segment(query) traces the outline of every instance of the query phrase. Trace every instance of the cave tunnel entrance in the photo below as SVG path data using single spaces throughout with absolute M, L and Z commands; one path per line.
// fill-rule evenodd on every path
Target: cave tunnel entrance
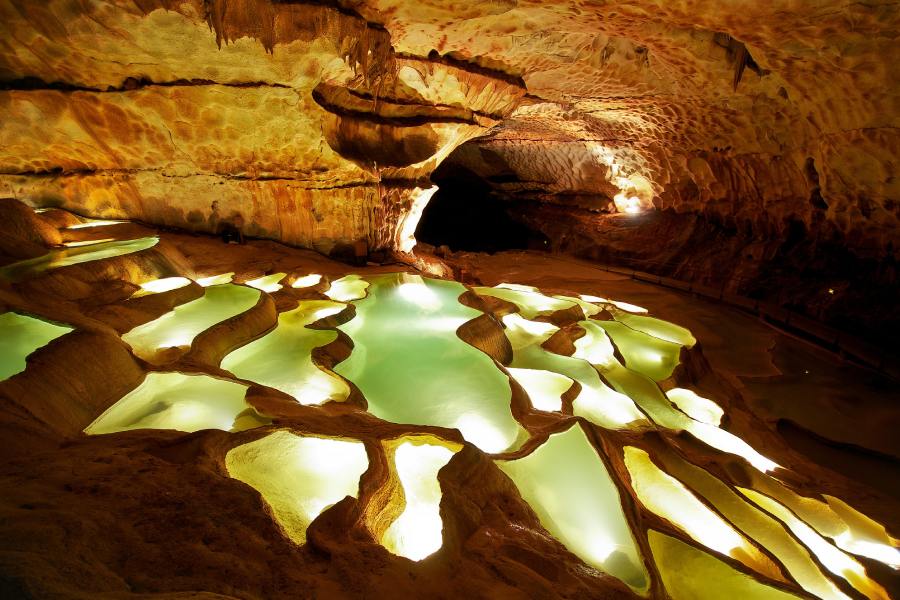
M 431 177 L 439 187 L 424 210 L 415 233 L 416 240 L 438 247 L 446 244 L 453 251 L 493 252 L 517 249 L 549 249 L 549 242 L 544 235 L 511 218 L 507 210 L 506 203 L 494 194 L 488 182 L 469 170 L 455 165 L 442 165 Z

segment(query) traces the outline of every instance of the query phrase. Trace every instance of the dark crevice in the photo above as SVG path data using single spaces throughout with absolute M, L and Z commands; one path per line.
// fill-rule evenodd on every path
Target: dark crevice
M 478 64 L 451 54 L 442 55 L 435 50 L 432 50 L 427 57 L 422 57 L 404 53 L 396 53 L 397 58 L 402 58 L 408 60 L 415 60 L 430 63 L 438 63 L 472 73 L 495 79 L 501 80 L 509 84 L 524 89 L 528 89 L 522 77 L 505 71 L 484 66 Z
M 805 164 L 805 172 L 807 180 L 810 186 L 810 196 L 809 200 L 811 205 L 820 210 L 827 210 L 828 205 L 821 193 L 819 181 L 819 175 L 815 165 L 815 160 L 811 157 L 807 157 Z
M 420 107 L 431 110 L 446 110 L 463 111 L 466 113 L 483 117 L 494 120 L 501 120 L 505 117 L 500 114 L 494 114 L 476 110 L 464 109 L 446 104 L 437 103 L 429 104 L 424 104 L 412 100 L 392 97 L 378 96 L 365 91 L 345 88 L 345 91 L 352 96 L 370 102 L 379 104 L 384 103 L 406 106 Z
M 450 168 L 442 167 L 431 177 L 440 187 L 424 210 L 415 235 L 417 240 L 435 246 L 447 246 L 454 251 L 493 252 L 515 249 L 544 249 L 550 244 L 545 236 L 512 219 L 508 214 L 505 203 L 491 193 L 491 187 L 477 175 L 458 167 Z
M 749 68 L 759 76 L 761 77 L 769 73 L 760 68 L 751 55 L 745 44 L 735 39 L 728 33 L 716 32 L 713 38 L 715 43 L 726 50 L 726 54 L 729 61 L 734 66 L 733 86 L 733 90 L 736 90 L 742 78 L 745 69 Z
M 323 108 L 329 112 L 340 116 L 352 118 L 372 123 L 384 125 L 391 125 L 397 127 L 414 127 L 436 123 L 455 123 L 471 125 L 479 125 L 475 120 L 458 117 L 433 115 L 397 116 L 386 116 L 371 112 L 362 111 L 338 105 L 328 100 L 319 89 L 313 91 L 313 99 Z M 433 107 L 423 105 L 424 109 Z

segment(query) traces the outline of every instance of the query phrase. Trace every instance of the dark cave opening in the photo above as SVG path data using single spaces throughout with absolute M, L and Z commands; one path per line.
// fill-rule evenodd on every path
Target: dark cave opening
M 543 250 L 549 248 L 549 241 L 546 236 L 511 218 L 503 201 L 493 194 L 489 184 L 471 171 L 457 167 L 438 169 L 432 178 L 439 188 L 424 210 L 415 234 L 417 240 L 437 247 L 447 245 L 452 251 L 494 252 L 519 249 Z

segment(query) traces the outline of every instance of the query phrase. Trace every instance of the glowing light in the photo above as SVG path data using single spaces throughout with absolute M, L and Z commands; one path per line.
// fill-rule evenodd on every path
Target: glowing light
M 407 301 L 428 312 L 433 312 L 441 307 L 440 297 L 426 285 L 420 275 L 412 275 L 404 274 L 401 276 L 402 282 L 397 289 L 398 293 Z
M 77 241 L 70 241 L 62 243 L 64 246 L 73 248 L 78 247 L 93 246 L 93 245 L 115 241 L 115 238 L 106 238 L 102 239 L 91 240 Z
M 166 357 L 159 357 L 158 352 L 165 348 L 190 346 L 196 336 L 216 324 L 246 311 L 253 307 L 259 301 L 260 291 L 251 288 L 230 284 L 207 287 L 203 297 L 176 307 L 171 311 L 152 321 L 134 328 L 122 336 L 123 341 L 130 345 L 134 353 L 141 358 L 155 364 L 160 358 L 164 361 Z
M 246 281 L 246 285 L 256 288 L 268 293 L 273 293 L 279 291 L 283 286 L 279 283 L 286 275 L 286 273 L 276 273 L 257 278 L 252 280 Z
M 621 157 L 617 157 L 613 149 L 598 144 L 593 147 L 593 153 L 599 161 L 608 167 L 607 180 L 614 184 L 620 191 L 614 198 L 616 209 L 620 212 L 636 213 L 641 211 L 643 207 L 642 197 L 649 199 L 653 193 L 652 185 L 646 177 L 638 174 L 634 169 L 635 165 L 633 158 L 625 157 L 625 165 L 621 161 Z
M 358 495 L 359 479 L 368 467 L 368 458 L 362 442 L 299 436 L 285 431 L 278 431 L 265 437 L 232 449 L 226 454 L 225 463 L 229 476 L 255 488 L 271 508 L 275 519 L 289 538 L 299 545 L 305 543 L 307 526 L 322 512 L 345 497 Z
M 167 338 L 160 342 L 158 348 L 162 349 L 167 348 L 186 348 L 191 346 L 193 339 L 193 337 L 188 334 L 177 334 Z
M 775 470 L 779 465 L 757 452 L 748 444 L 736 436 L 715 426 L 692 419 L 675 408 L 653 380 L 647 375 L 625 368 L 617 361 L 612 361 L 609 365 L 596 366 L 616 388 L 634 400 L 655 423 L 672 430 L 685 430 L 708 445 L 721 451 L 741 456 L 757 469 L 764 472 Z M 611 324 L 607 321 L 595 322 L 598 326 L 605 328 Z M 642 334 L 648 341 L 656 338 Z M 655 341 L 660 344 L 671 344 L 662 340 Z M 619 344 L 620 351 L 625 346 Z
M 630 476 L 632 486 L 638 498 L 647 509 L 666 519 L 698 542 L 716 551 L 734 558 L 763 574 L 780 579 L 779 570 L 774 564 L 739 534 L 718 515 L 701 502 L 678 481 L 658 468 L 646 452 L 638 448 L 629 446 L 624 448 L 625 464 Z
M 502 317 L 506 332 L 514 352 L 513 367 L 517 368 L 553 371 L 579 382 L 582 389 L 573 402 L 573 413 L 583 417 L 598 425 L 611 429 L 636 426 L 648 422 L 629 397 L 611 389 L 602 382 L 595 367 L 582 358 L 563 356 L 546 351 L 540 345 L 559 329 L 551 324 L 526 320 L 516 313 Z M 590 350 L 588 346 L 597 342 L 587 334 L 588 340 L 576 342 L 576 352 L 584 356 L 588 355 L 605 359 L 606 353 L 602 348 Z M 599 343 L 606 342 L 605 334 L 600 329 Z M 588 325 L 594 334 L 598 331 L 592 325 Z
M 625 365 L 628 369 L 644 375 L 655 381 L 663 381 L 671 376 L 675 368 L 679 364 L 682 345 L 651 336 L 617 321 L 590 321 L 585 323 L 582 328 L 605 332 L 616 346 L 624 359 Z M 603 367 L 608 367 L 614 363 L 614 357 L 610 354 L 606 361 L 595 363 Z
M 649 311 L 647 309 L 630 303 L 619 301 L 613 300 L 608 301 L 618 308 L 628 312 L 635 313 L 646 313 Z
M 887 592 L 877 583 L 867 577 L 864 567 L 851 557 L 841 551 L 824 539 L 809 526 L 776 500 L 753 490 L 738 487 L 738 490 L 758 505 L 785 523 L 791 531 L 819 560 L 829 571 L 845 579 L 856 589 L 872 600 L 890 600 Z
M 868 557 L 888 565 L 895 569 L 900 569 L 900 552 L 896 547 L 900 542 L 888 535 L 883 525 L 873 520 L 836 497 L 824 495 L 828 508 L 846 524 L 846 530 L 833 538 L 838 546 L 849 552 L 862 556 Z
M 640 198 L 636 196 L 628 196 L 624 193 L 615 194 L 614 201 L 617 211 L 629 214 L 637 214 L 642 212 L 642 203 Z
M 895 549 L 899 542 L 886 533 L 885 527 L 833 496 L 823 495 L 826 502 L 800 495 L 786 487 L 773 478 L 757 475 L 752 479 L 754 488 L 779 502 L 812 527 L 821 535 L 831 538 L 840 547 L 846 551 L 868 557 L 896 568 L 900 567 L 900 553 Z
M 618 301 L 592 295 L 583 295 L 585 294 L 579 296 L 583 301 L 602 304 L 611 304 L 616 307 L 627 312 L 636 313 L 648 313 L 647 309 L 630 303 Z
M 567 310 L 577 305 L 573 302 L 545 295 L 528 286 L 520 286 L 516 284 L 504 283 L 494 287 L 477 286 L 473 288 L 476 294 L 496 297 L 516 305 L 519 309 L 520 314 L 527 319 L 532 319 L 541 315 L 548 315 L 560 310 Z
M 125 223 L 128 221 L 114 220 L 92 220 L 77 224 L 67 227 L 67 229 L 74 230 L 98 227 Z
M 662 340 L 690 348 L 696 344 L 696 339 L 688 329 L 666 321 L 647 316 L 630 314 L 614 311 L 613 315 L 615 320 L 633 329 Z
M 702 441 L 711 446 L 722 451 L 741 456 L 757 469 L 763 472 L 769 472 L 781 467 L 778 464 L 762 455 L 741 439 L 728 432 L 711 425 L 693 420 L 689 420 L 684 429 Z
M 310 323 L 338 314 L 343 311 L 346 307 L 346 305 L 341 304 L 337 304 L 333 306 L 328 306 L 315 310 L 312 321 Z
M 677 539 L 651 529 L 648 536 L 653 558 L 657 565 L 667 595 L 673 600 L 719 600 L 726 598 L 745 600 L 797 600 L 799 596 L 761 583 L 752 577 L 739 571 L 713 556 Z
M 705 470 L 669 453 L 663 453 L 663 460 L 668 471 L 683 481 L 697 493 L 703 495 L 730 523 L 773 554 L 804 589 L 812 594 L 821 598 L 847 600 L 834 583 L 822 573 L 807 551 L 784 527 L 779 521 L 752 505 L 728 486 Z
M 494 287 L 501 289 L 507 289 L 516 291 L 527 292 L 533 292 L 540 293 L 539 289 L 535 287 L 521 284 L 509 283 L 500 283 Z
M 170 277 L 152 280 L 139 285 L 141 289 L 136 291 L 131 298 L 136 298 L 148 295 L 165 292 L 180 288 L 190 284 L 191 280 L 184 277 Z
M 342 379 L 316 365 L 312 360 L 312 349 L 332 343 L 337 337 L 336 331 L 311 329 L 306 326 L 340 312 L 345 308 L 345 304 L 324 300 L 309 300 L 300 302 L 296 309 L 280 313 L 276 328 L 264 336 L 230 353 L 222 360 L 221 367 L 238 377 L 277 389 L 290 395 L 303 405 L 318 405 L 330 401 L 345 401 L 350 392 L 349 386 Z
M 846 531 L 835 538 L 837 545 L 843 549 L 854 554 L 867 557 L 890 566 L 896 570 L 900 568 L 900 551 L 896 548 L 884 543 L 856 539 L 850 531 Z
M 646 591 L 650 583 L 623 509 L 618 491 L 602 461 L 580 427 L 576 425 L 563 432 L 552 435 L 545 443 L 526 456 L 515 460 L 497 461 L 497 465 L 511 478 L 518 488 L 522 497 L 533 509 L 546 529 L 572 552 L 588 564 L 618 578 L 640 593 Z
M 331 284 L 325 295 L 334 300 L 342 302 L 348 302 L 365 297 L 369 283 L 357 275 L 351 274 L 334 281 Z
M 583 300 L 588 302 L 597 303 L 609 303 L 610 301 L 602 297 L 591 295 L 582 294 L 582 295 L 578 296 Z
M 581 416 L 596 424 L 609 429 L 619 429 L 647 423 L 646 417 L 637 408 L 632 400 L 627 396 L 610 389 L 601 383 L 595 386 L 583 386 L 581 392 L 573 402 L 573 411 L 576 416 Z
M 603 309 L 590 302 L 586 301 L 581 298 L 562 295 L 555 295 L 554 298 L 575 303 L 581 307 L 583 315 L 587 318 L 600 313 Z
M 528 395 L 532 405 L 536 409 L 544 411 L 562 411 L 562 395 L 572 387 L 573 380 L 568 377 L 551 371 L 531 369 L 508 368 L 509 372 L 513 377 L 524 389 Z
M 222 274 L 207 276 L 195 280 L 201 287 L 210 287 L 216 285 L 221 285 L 231 283 L 233 278 L 234 272 L 230 272 Z
M 527 320 L 520 315 L 514 313 L 503 316 L 501 320 L 507 328 L 507 335 L 514 349 L 542 343 L 551 337 L 560 328 L 550 323 L 540 322 Z
M 418 284 L 421 280 L 397 273 L 368 277 L 371 283 L 366 298 L 355 302 L 356 316 L 337 327 L 352 339 L 354 346 L 349 358 L 335 366 L 335 372 L 355 384 L 365 396 L 370 414 L 387 421 L 459 429 L 465 438 L 486 452 L 493 453 L 507 450 L 527 437 L 524 429 L 513 417 L 510 406 L 511 394 L 510 380 L 488 355 L 462 340 L 456 333 L 459 323 L 481 317 L 484 313 L 459 303 L 459 297 L 468 290 L 462 284 L 452 281 L 422 278 L 421 283 L 430 288 L 430 293 L 422 293 Z M 417 303 L 427 296 L 429 310 L 423 311 Z
M 586 334 L 574 342 L 575 348 L 574 357 L 582 359 L 594 365 L 608 365 L 616 361 L 615 354 L 615 350 L 604 330 L 595 323 L 591 321 L 582 321 L 579 324 Z
M 704 423 L 718 427 L 725 412 L 714 402 L 698 395 L 694 392 L 690 390 L 682 388 L 674 388 L 665 393 L 669 399 L 680 409 L 691 418 Z
M 26 359 L 30 355 L 53 340 L 72 331 L 71 327 L 58 325 L 25 315 L 12 312 L 0 313 L 0 381 L 4 380 L 25 370 L 27 365 Z
M 409 442 L 403 442 L 394 452 L 394 461 L 406 503 L 404 510 L 385 532 L 382 542 L 387 549 L 393 553 L 416 561 L 421 560 L 439 550 L 442 544 L 442 530 L 443 526 L 439 511 L 441 495 L 441 490 L 437 477 L 438 471 L 446 465 L 455 453 L 446 447 L 434 445 L 419 445 Z
M 268 424 L 269 420 L 261 416 L 244 401 L 247 385 L 203 375 L 189 375 L 178 373 L 154 373 L 148 374 L 142 383 L 107 410 L 84 430 L 86 434 L 95 435 L 138 429 L 169 429 L 187 432 L 192 432 L 204 429 L 220 429 L 226 431 L 241 431 Z
M 322 279 L 322 275 L 318 274 L 311 274 L 302 276 L 295 279 L 292 284 L 291 284 L 293 288 L 305 288 L 314 286 L 320 283 Z
M 16 262 L 0 268 L 0 279 L 16 280 L 41 273 L 49 270 L 82 263 L 116 257 L 138 252 L 151 248 L 158 243 L 159 237 L 154 236 L 145 238 L 117 241 L 112 240 L 102 241 L 93 241 L 73 247 L 52 250 L 41 256 Z
M 464 414 L 456 420 L 456 426 L 466 440 L 470 441 L 483 451 L 487 453 L 497 453 L 502 452 L 510 447 L 510 441 L 506 432 L 502 431 L 491 422 L 477 414 Z
M 415 238 L 415 232 L 424 210 L 431 198 L 438 189 L 437 185 L 426 189 L 416 188 L 410 193 L 411 203 L 409 210 L 399 224 L 397 236 L 397 245 L 400 251 L 408 253 L 412 251 L 417 242 Z
M 589 540 L 584 551 L 591 561 L 597 564 L 604 564 L 616 550 L 616 544 L 609 539 L 597 536 L 597 538 Z

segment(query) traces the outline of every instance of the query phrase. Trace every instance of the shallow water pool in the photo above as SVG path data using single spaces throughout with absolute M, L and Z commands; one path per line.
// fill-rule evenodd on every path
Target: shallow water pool
M 277 328 L 264 336 L 230 353 L 223 359 L 221 366 L 238 377 L 256 382 L 282 391 L 296 398 L 301 404 L 314 405 L 330 401 L 343 401 L 349 396 L 350 388 L 343 380 L 321 369 L 312 362 L 312 349 L 329 344 L 337 338 L 336 331 L 311 329 L 308 325 L 318 320 L 337 313 L 345 308 L 344 303 L 321 300 L 300 301 L 298 308 L 279 314 Z
M 25 370 L 27 365 L 26 358 L 36 350 L 46 345 L 53 340 L 72 331 L 71 327 L 55 324 L 36 318 L 12 312 L 0 313 L 0 381 L 4 380 Z
M 500 452 L 510 448 L 524 436 L 524 430 L 514 419 L 510 411 L 511 390 L 509 379 L 497 368 L 492 359 L 458 337 L 455 332 L 462 324 L 481 315 L 480 311 L 465 306 L 457 300 L 467 289 L 457 282 L 423 278 L 417 275 L 396 273 L 367 278 L 371 284 L 366 298 L 356 301 L 356 317 L 339 327 L 355 342 L 350 358 L 336 366 L 336 372 L 355 383 L 367 398 L 369 412 L 385 420 L 398 423 L 430 425 L 459 429 L 465 438 L 486 452 Z
M 232 284 L 207 286 L 203 297 L 182 305 L 154 320 L 134 328 L 122 336 L 123 340 L 131 346 L 134 354 L 149 362 L 154 362 L 159 351 L 168 348 L 190 347 L 195 337 L 210 327 L 246 311 L 255 306 L 260 297 L 260 291 L 253 288 Z
M 34 276 L 49 270 L 66 266 L 120 256 L 142 251 L 152 247 L 158 243 L 159 238 L 154 236 L 129 240 L 107 241 L 53 250 L 42 256 L 13 263 L 4 267 L 0 268 L 0 279 L 17 280 Z

